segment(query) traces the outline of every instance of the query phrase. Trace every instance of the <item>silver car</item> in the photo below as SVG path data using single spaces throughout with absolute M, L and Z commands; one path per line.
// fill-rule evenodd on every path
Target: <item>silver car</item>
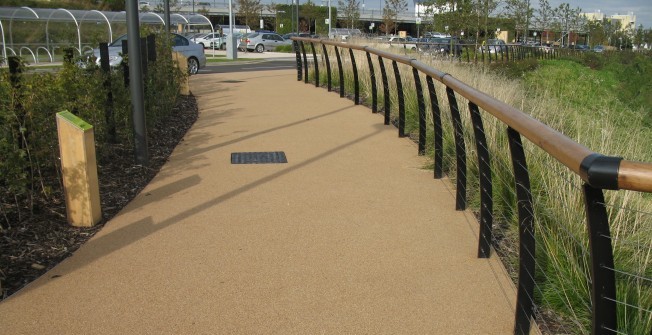
M 187 57 L 188 67 L 188 72 L 191 74 L 196 74 L 198 70 L 206 66 L 206 59 L 203 46 L 202 46 L 191 41 L 185 37 L 177 34 L 170 34 L 172 41 L 172 47 L 173 51 L 181 52 L 185 56 Z M 108 46 L 109 56 L 109 65 L 112 67 L 118 67 L 122 61 L 122 56 L 120 55 L 122 51 L 122 41 L 127 39 L 127 35 L 125 34 L 116 39 Z M 96 58 L 97 65 L 100 65 L 100 54 L 99 49 L 94 49 L 93 54 Z
M 279 46 L 291 45 L 292 41 L 283 39 L 283 37 L 275 33 L 259 33 L 250 33 L 242 37 L 241 42 L 239 48 L 250 50 L 254 50 L 259 53 L 266 51 L 271 51 L 275 50 Z

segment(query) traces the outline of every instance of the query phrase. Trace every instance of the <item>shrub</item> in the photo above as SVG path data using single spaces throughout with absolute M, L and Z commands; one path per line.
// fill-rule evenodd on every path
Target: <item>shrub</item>
M 72 63 L 65 63 L 60 70 L 50 73 L 36 73 L 28 71 L 21 62 L 19 75 L 11 78 L 7 70 L 0 73 L 3 79 L 0 83 L 0 184 L 0 231 L 15 222 L 26 219 L 42 202 L 46 202 L 54 194 L 62 193 L 58 161 L 59 152 L 55 118 L 55 113 L 64 110 L 69 110 L 94 126 L 98 162 L 109 159 L 112 145 L 128 146 L 132 143 L 131 106 L 128 89 L 124 85 L 121 69 L 104 73 L 96 65 L 83 69 Z M 175 68 L 172 61 L 170 41 L 166 38 L 157 38 L 157 61 L 155 66 L 150 65 L 145 79 L 145 107 L 148 124 L 152 130 L 159 121 L 169 115 L 178 97 L 181 78 L 186 75 L 184 71 Z

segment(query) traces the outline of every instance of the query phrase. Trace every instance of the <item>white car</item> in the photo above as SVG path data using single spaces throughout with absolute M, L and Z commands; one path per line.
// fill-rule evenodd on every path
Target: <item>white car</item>
M 223 39 L 223 35 L 218 32 L 214 32 L 216 33 L 211 33 L 198 36 L 192 38 L 192 41 L 200 45 L 204 48 L 209 48 L 215 45 L 219 46 L 220 44 L 221 46 L 221 42 Z
M 180 35 L 171 33 L 170 35 L 172 39 L 172 49 L 175 51 L 180 52 L 187 57 L 188 67 L 188 72 L 191 74 L 196 74 L 198 70 L 206 66 L 206 59 L 203 47 Z M 112 67 L 116 67 L 120 65 L 122 61 L 122 41 L 127 41 L 127 35 L 125 34 L 116 39 L 108 46 L 109 52 L 109 65 Z M 99 49 L 93 49 L 93 55 L 96 59 L 96 63 L 100 66 L 100 54 Z

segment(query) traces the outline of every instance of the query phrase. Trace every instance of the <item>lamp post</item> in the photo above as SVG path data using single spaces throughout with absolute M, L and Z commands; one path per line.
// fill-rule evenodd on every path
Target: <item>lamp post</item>
M 300 21 L 299 16 L 299 0 L 296 0 L 296 22 L 297 20 L 296 28 L 297 29 L 296 31 L 298 37 L 300 29 L 299 24 Z
M 278 10 L 274 13 L 276 13 L 275 18 L 275 29 L 278 33 L 279 28 L 278 25 L 278 14 L 280 13 L 284 14 L 286 12 L 282 10 Z M 281 27 L 282 29 L 282 26 Z
M 332 28 L 332 23 L 331 25 L 332 20 L 331 13 L 331 0 L 328 0 L 328 37 L 331 38 Z

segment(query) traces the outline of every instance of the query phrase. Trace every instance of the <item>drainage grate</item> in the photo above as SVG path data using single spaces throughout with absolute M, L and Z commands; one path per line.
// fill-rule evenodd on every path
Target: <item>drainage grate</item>
M 239 152 L 231 154 L 231 164 L 261 164 L 284 163 L 288 163 L 284 152 L 280 151 L 275 152 Z

